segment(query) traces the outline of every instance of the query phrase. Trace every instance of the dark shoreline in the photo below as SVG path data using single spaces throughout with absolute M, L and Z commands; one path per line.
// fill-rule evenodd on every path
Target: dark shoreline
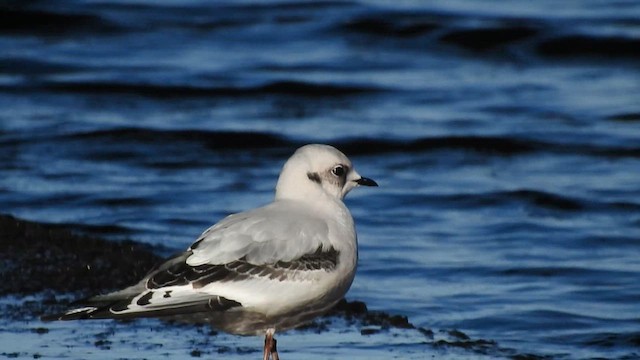
M 0 214 L 0 273 L 7 275 L 0 284 L 0 297 L 12 296 L 19 300 L 16 304 L 3 309 L 6 318 L 17 320 L 36 319 L 45 314 L 61 311 L 73 300 L 118 289 L 135 283 L 163 258 L 160 254 L 168 250 L 128 240 L 120 241 L 110 241 L 93 236 L 77 234 L 67 226 L 46 224 L 23 220 L 7 215 Z M 539 359 L 537 355 L 515 354 L 514 350 L 501 348 L 492 340 L 473 339 L 459 330 L 440 330 L 435 332 L 430 329 L 415 326 L 404 316 L 369 310 L 364 302 L 343 300 L 326 315 L 297 330 L 320 333 L 328 329 L 333 318 L 342 318 L 348 324 L 357 326 L 364 337 L 394 328 L 420 332 L 425 338 L 424 344 L 437 348 L 457 348 L 479 353 L 522 359 Z M 21 302 L 20 297 L 32 299 Z M 46 331 L 46 327 L 37 328 Z

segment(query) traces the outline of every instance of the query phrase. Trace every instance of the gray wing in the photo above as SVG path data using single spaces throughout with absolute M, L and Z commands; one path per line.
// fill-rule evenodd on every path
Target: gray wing
M 292 261 L 315 251 L 321 246 L 328 250 L 331 246 L 328 223 L 307 207 L 301 206 L 293 202 L 279 201 L 260 208 L 245 212 L 231 215 L 205 231 L 189 249 L 193 252 L 187 261 L 191 266 L 228 264 L 234 261 L 244 259 L 253 264 L 273 264 L 279 261 Z
M 253 277 L 262 277 L 274 280 L 286 280 L 293 275 L 302 273 L 306 271 L 319 270 L 331 271 L 336 268 L 339 254 L 334 248 L 325 251 L 320 246 L 315 252 L 304 255 L 297 259 L 290 261 L 278 261 L 272 264 L 253 264 L 244 257 L 226 264 L 216 265 L 207 264 L 194 266 L 188 265 L 186 261 L 178 262 L 160 271 L 155 272 L 147 281 L 147 289 L 158 289 L 170 286 L 177 286 L 190 284 L 195 288 L 200 288 L 215 282 L 241 281 Z
M 205 265 L 191 266 L 186 261 L 193 252 L 188 251 L 170 259 L 153 270 L 138 284 L 120 291 L 83 300 L 73 304 L 77 307 L 63 313 L 46 316 L 42 320 L 77 320 L 82 319 L 156 317 L 209 312 L 222 312 L 243 306 L 240 301 L 197 290 L 212 283 L 242 281 L 253 278 L 259 278 L 280 281 L 296 276 L 304 276 L 305 272 L 318 270 L 331 271 L 335 269 L 338 262 L 339 254 L 333 247 L 325 251 L 320 247 L 315 251 L 290 261 L 279 261 L 272 264 L 253 264 L 242 258 L 222 265 Z

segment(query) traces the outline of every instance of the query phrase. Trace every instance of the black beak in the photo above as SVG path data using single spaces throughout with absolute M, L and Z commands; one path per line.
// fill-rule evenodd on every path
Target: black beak
M 377 187 L 378 185 L 375 181 L 369 178 L 363 177 L 359 178 L 361 179 L 355 180 L 358 185 L 365 186 L 373 186 Z

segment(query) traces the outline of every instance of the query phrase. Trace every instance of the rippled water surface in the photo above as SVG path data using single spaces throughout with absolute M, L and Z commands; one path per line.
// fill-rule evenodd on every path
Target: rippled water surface
M 311 142 L 331 143 L 350 155 L 360 173 L 379 181 L 380 188 L 356 190 L 346 199 L 359 227 L 360 269 L 347 298 L 365 301 L 369 308 L 407 315 L 414 325 L 432 329 L 459 329 L 472 337 L 489 340 L 514 351 L 457 355 L 497 358 L 522 354 L 565 359 L 640 357 L 640 5 L 637 1 L 402 1 L 392 5 L 382 1 L 246 1 L 210 3 L 206 1 L 62 1 L 2 2 L 0 14 L 0 211 L 31 220 L 72 224 L 81 230 L 115 239 L 129 238 L 178 250 L 186 247 L 201 231 L 225 215 L 270 202 L 281 165 L 297 146 Z M 327 334 L 292 335 L 313 350 L 289 343 L 293 353 L 344 358 L 422 358 L 420 334 L 362 336 L 346 325 Z M 40 342 L 73 342 L 74 323 L 57 325 L 44 336 L 29 332 L 30 324 L 17 321 L 15 335 L 25 331 L 43 356 L 60 354 Z M 136 347 L 154 354 L 153 340 L 137 334 L 148 322 L 116 330 L 142 338 Z M 73 358 L 110 356 L 89 344 L 90 350 L 64 355 Z M 157 337 L 173 338 L 161 354 L 181 346 L 170 328 Z M 260 342 L 229 336 L 222 339 L 249 348 Z M 98 322 L 96 332 L 116 326 Z M 16 347 L 3 353 L 31 354 Z M 139 357 L 122 350 L 117 357 Z

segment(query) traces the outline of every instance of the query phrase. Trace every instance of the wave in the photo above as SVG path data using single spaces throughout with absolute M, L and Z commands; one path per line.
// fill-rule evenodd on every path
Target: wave
M 546 192 L 531 190 L 517 190 L 515 191 L 510 191 L 497 194 L 497 197 L 505 199 L 515 199 L 519 201 L 525 202 L 538 207 L 554 210 L 569 211 L 577 211 L 585 209 L 588 206 L 585 202 L 578 199 L 568 197 Z
M 142 128 L 117 128 L 106 130 L 100 130 L 62 135 L 63 138 L 71 140 L 131 141 L 144 143 L 150 142 L 167 144 L 173 142 L 196 142 L 205 144 L 210 149 L 288 148 L 301 146 L 312 141 L 308 140 L 292 139 L 272 133 L 264 132 L 253 132 L 202 130 L 165 130 Z M 511 155 L 539 151 L 547 147 L 547 144 L 509 138 L 469 136 L 445 137 L 423 138 L 412 140 L 360 139 L 340 139 L 329 142 L 349 155 L 367 155 L 398 152 L 421 152 L 436 151 L 445 149 Z
M 93 7 L 68 4 L 50 9 L 38 2 L 25 5 L 0 5 L 0 33 L 20 35 L 57 36 L 119 33 L 125 36 L 139 32 L 159 32 L 169 28 L 199 31 L 233 27 L 241 29 L 265 22 L 265 18 L 275 18 L 279 22 L 313 22 L 322 17 L 329 28 L 343 36 L 361 36 L 414 41 L 416 49 L 434 49 L 434 45 L 454 45 L 469 51 L 478 52 L 498 49 L 506 46 L 521 45 L 525 53 L 535 54 L 544 58 L 577 58 L 640 59 L 640 41 L 637 37 L 604 33 L 585 34 L 577 31 L 573 25 L 560 23 L 552 19 L 524 18 L 511 18 L 498 15 L 483 17 L 475 17 L 465 12 L 450 12 L 428 9 L 412 12 L 397 10 L 375 10 L 349 2 L 333 1 L 319 4 L 303 2 L 241 5 L 197 6 L 154 6 L 135 4 L 103 4 Z M 638 25 L 633 19 L 617 18 L 592 20 L 595 25 L 608 21 L 622 28 Z M 356 10 L 347 12 L 347 16 L 332 16 L 332 12 L 343 11 L 347 9 Z M 321 36 L 327 33 L 314 32 L 308 36 Z M 224 11 L 231 16 L 219 16 Z M 318 16 L 318 12 L 327 16 Z
M 553 193 L 528 189 L 492 193 L 484 195 L 495 200 L 506 201 L 516 201 L 525 203 L 540 208 L 556 211 L 564 211 L 568 212 L 581 211 L 599 211 L 614 212 L 619 211 L 623 212 L 634 211 L 640 211 L 640 204 L 629 202 L 600 202 L 574 197 L 565 196 Z
M 155 98 L 168 98 L 172 99 L 202 97 L 235 97 L 269 95 L 284 95 L 308 97 L 335 97 L 364 94 L 382 91 L 382 89 L 371 87 L 355 85 L 331 84 L 327 83 L 323 84 L 298 81 L 277 81 L 255 86 L 218 86 L 203 87 L 184 85 L 169 85 L 139 84 L 119 82 L 51 82 L 42 84 L 41 87 L 47 90 L 87 94 L 106 94 L 121 95 L 130 94 Z
M 610 158 L 640 158 L 640 147 L 621 147 L 589 144 L 562 144 L 550 141 L 512 137 L 490 136 L 455 136 L 427 137 L 412 139 L 346 138 L 324 141 L 335 146 L 349 155 L 361 155 L 425 153 L 441 151 L 460 151 L 484 155 L 505 157 L 535 154 L 561 154 L 583 156 L 594 156 Z M 248 131 L 200 130 L 174 130 L 128 127 L 59 134 L 58 135 L 44 134 L 37 136 L 6 137 L 0 141 L 0 145 L 13 145 L 23 143 L 49 141 L 91 141 L 93 145 L 97 143 L 104 144 L 124 142 L 167 146 L 173 143 L 191 143 L 200 144 L 211 150 L 238 149 L 271 149 L 286 152 L 308 143 L 317 142 L 311 139 L 293 138 L 270 132 Z M 570 209 L 582 206 L 570 200 L 559 198 L 552 194 L 539 193 L 526 190 L 521 190 L 506 195 L 561 209 Z
M 640 57 L 640 39 L 623 35 L 613 35 L 602 33 L 586 34 L 576 32 L 566 24 L 556 23 L 552 19 L 522 18 L 516 19 L 497 16 L 484 18 L 472 18 L 469 14 L 461 13 L 440 12 L 432 10 L 419 13 L 408 13 L 393 11 L 383 11 L 354 16 L 336 25 L 336 30 L 346 35 L 359 35 L 384 39 L 410 40 L 415 39 L 416 49 L 425 49 L 425 36 L 429 36 L 426 41 L 435 44 L 453 45 L 475 53 L 500 49 L 509 46 L 519 46 L 518 53 L 525 54 L 532 54 L 545 58 L 579 58 L 636 59 Z M 609 19 L 613 22 L 625 26 L 625 19 Z M 428 50 L 433 51 L 434 47 L 429 45 Z
M 447 195 L 417 194 L 404 195 L 398 193 L 383 199 L 385 201 L 399 206 L 406 204 L 443 208 L 471 208 L 512 206 L 541 209 L 550 211 L 567 213 L 576 212 L 603 212 L 611 214 L 617 212 L 626 213 L 640 210 L 640 203 L 622 202 L 617 201 L 611 202 L 565 196 L 545 191 L 529 189 L 522 189 L 518 190 L 478 193 L 459 193 Z M 596 243 L 603 239 L 596 239 L 587 240 Z M 618 241 L 629 241 L 624 238 Z
M 85 140 L 93 142 L 130 142 L 147 143 L 168 144 L 178 142 L 195 142 L 203 144 L 210 149 L 236 149 L 279 148 L 286 147 L 292 143 L 277 135 L 259 132 L 210 131 L 194 130 L 163 130 L 136 128 L 116 128 L 118 129 L 102 130 L 64 135 L 62 139 L 73 140 Z
M 479 52 L 499 49 L 506 46 L 518 47 L 519 52 L 534 54 L 543 58 L 558 59 L 570 59 L 574 58 L 583 59 L 636 59 L 640 58 L 640 39 L 623 36 L 617 36 L 593 34 L 563 34 L 558 32 L 554 33 L 548 26 L 545 27 L 529 20 L 519 25 L 489 26 L 468 29 L 462 28 L 456 28 L 448 29 L 439 39 L 442 43 L 455 45 L 468 51 Z
M 18 74 L 31 76 L 44 74 L 65 73 L 83 70 L 83 68 L 75 65 L 60 63 L 41 60 L 31 59 L 24 57 L 16 57 L 14 58 L 4 58 L 0 59 L 0 74 L 4 73 L 14 75 Z
M 619 122 L 630 122 L 628 123 L 636 122 L 640 122 L 640 113 L 628 112 L 630 113 L 620 113 L 611 115 L 607 117 L 607 121 L 608 120 Z
M 484 51 L 494 49 L 499 47 L 531 38 L 539 34 L 539 32 L 536 28 L 527 26 L 517 25 L 516 26 L 480 28 L 474 29 L 467 29 L 455 30 L 447 33 L 440 38 L 440 41 L 456 45 L 468 50 L 475 51 Z
M 573 267 L 549 266 L 547 267 L 529 267 L 511 268 L 505 269 L 499 272 L 499 275 L 508 276 L 543 278 L 559 277 L 581 279 L 593 279 L 597 278 L 602 279 L 613 278 L 623 275 L 628 276 L 633 276 L 633 272 L 626 272 L 610 270 L 603 270 L 580 267 Z
M 391 38 L 411 38 L 431 33 L 436 30 L 441 28 L 441 25 L 430 16 L 426 17 L 413 14 L 398 14 L 380 13 L 380 14 L 355 17 L 344 22 L 338 26 L 339 31 L 347 33 L 354 33 Z
M 477 194 L 459 194 L 448 196 L 440 199 L 439 203 L 446 203 L 448 202 L 459 205 L 472 206 L 500 206 L 512 203 L 517 203 L 539 208 L 558 211 L 567 211 L 567 212 L 584 210 L 588 206 L 585 201 L 547 192 L 525 189 L 520 190 L 492 192 Z
M 537 46 L 537 50 L 540 55 L 551 57 L 596 57 L 604 59 L 621 58 L 640 59 L 640 39 L 617 36 L 600 36 L 578 35 L 569 35 L 553 38 L 542 42 Z
M 505 137 L 483 136 L 446 136 L 442 137 L 422 138 L 411 140 L 356 139 L 348 139 L 337 141 L 335 144 L 345 152 L 351 154 L 370 154 L 392 152 L 414 152 L 433 151 L 449 149 L 450 150 L 460 150 L 484 153 L 490 153 L 508 155 L 520 154 L 533 152 L 543 148 L 543 144 L 533 141 Z
M 0 7 L 0 33 L 7 34 L 40 35 L 45 36 L 72 34 L 101 33 L 111 33 L 119 30 L 118 26 L 98 16 L 90 14 L 78 12 L 71 12 L 65 13 L 46 10 L 22 8 L 18 6 L 8 7 L 4 5 Z
M 628 348 L 626 347 L 636 348 L 640 347 L 640 332 L 622 332 L 620 333 L 608 332 L 592 334 L 583 334 L 577 339 L 580 341 L 586 346 L 594 346 L 610 348 L 619 347 Z

